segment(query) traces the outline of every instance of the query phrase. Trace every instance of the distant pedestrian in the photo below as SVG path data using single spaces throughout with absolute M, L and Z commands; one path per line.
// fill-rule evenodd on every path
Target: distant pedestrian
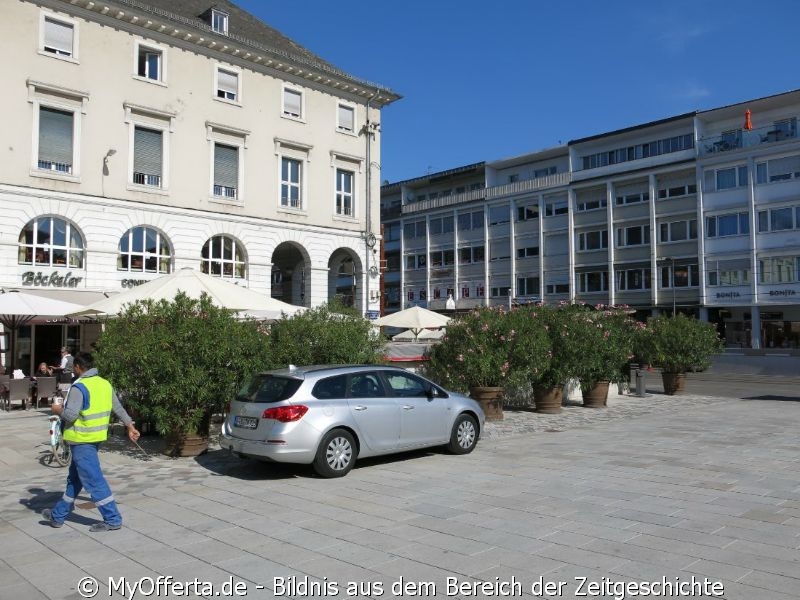
M 107 439 L 107 433 L 112 411 L 123 422 L 130 440 L 136 442 L 140 435 L 131 418 L 122 406 L 110 383 L 98 375 L 91 354 L 80 352 L 74 359 L 74 368 L 78 378 L 71 387 L 64 405 L 52 404 L 52 412 L 63 417 L 63 439 L 70 444 L 72 455 L 65 492 L 53 509 L 43 509 L 42 515 L 52 527 L 60 528 L 70 512 L 79 493 L 85 488 L 103 518 L 103 522 L 92 525 L 88 531 L 95 532 L 114 530 L 121 528 L 122 519 L 111 491 L 101 469 L 98 454 L 99 445 Z
M 61 348 L 61 358 L 60 365 L 56 367 L 51 367 L 51 369 L 58 370 L 59 372 L 61 383 L 72 383 L 74 373 L 74 369 L 73 365 L 74 361 L 74 357 L 72 356 L 68 347 L 65 346 Z

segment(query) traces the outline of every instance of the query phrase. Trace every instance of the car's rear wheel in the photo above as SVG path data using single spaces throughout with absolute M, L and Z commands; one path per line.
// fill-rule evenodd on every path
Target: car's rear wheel
M 341 477 L 345 475 L 353 468 L 356 458 L 355 441 L 352 435 L 348 431 L 341 429 L 334 429 L 324 436 L 318 448 L 313 464 L 315 472 L 321 476 L 328 478 Z
M 478 431 L 477 422 L 474 417 L 468 414 L 462 414 L 457 417 L 452 429 L 450 441 L 447 447 L 450 452 L 454 454 L 466 454 L 472 452 L 476 445 L 478 440 Z

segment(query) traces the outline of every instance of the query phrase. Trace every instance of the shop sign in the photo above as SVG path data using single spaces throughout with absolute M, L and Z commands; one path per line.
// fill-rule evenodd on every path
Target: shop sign
M 796 290 L 792 289 L 785 289 L 781 290 L 769 290 L 769 296 L 773 297 L 778 296 L 793 296 L 797 294 Z
M 137 286 L 148 282 L 150 280 L 138 279 L 123 279 L 121 282 L 121 286 L 124 288 L 132 288 Z
M 733 299 L 741 297 L 741 293 L 736 291 L 732 291 L 728 292 L 715 292 L 715 298 L 720 299 Z
M 75 288 L 82 281 L 83 277 L 74 277 L 70 271 L 63 275 L 56 271 L 49 275 L 38 272 L 28 271 L 23 273 L 21 277 L 23 286 L 46 287 Z

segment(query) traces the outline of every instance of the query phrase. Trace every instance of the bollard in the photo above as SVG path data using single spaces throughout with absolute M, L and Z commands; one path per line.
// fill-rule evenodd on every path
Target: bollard
M 635 376 L 635 381 L 636 397 L 646 397 L 645 373 L 641 366 L 636 369 Z

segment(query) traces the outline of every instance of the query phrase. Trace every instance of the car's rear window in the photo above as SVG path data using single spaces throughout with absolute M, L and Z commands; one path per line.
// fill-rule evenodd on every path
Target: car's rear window
M 302 383 L 299 379 L 284 377 L 278 377 L 270 375 L 257 375 L 244 385 L 237 395 L 237 400 L 245 402 L 251 402 L 268 403 L 281 401 L 290 398 L 297 390 Z

